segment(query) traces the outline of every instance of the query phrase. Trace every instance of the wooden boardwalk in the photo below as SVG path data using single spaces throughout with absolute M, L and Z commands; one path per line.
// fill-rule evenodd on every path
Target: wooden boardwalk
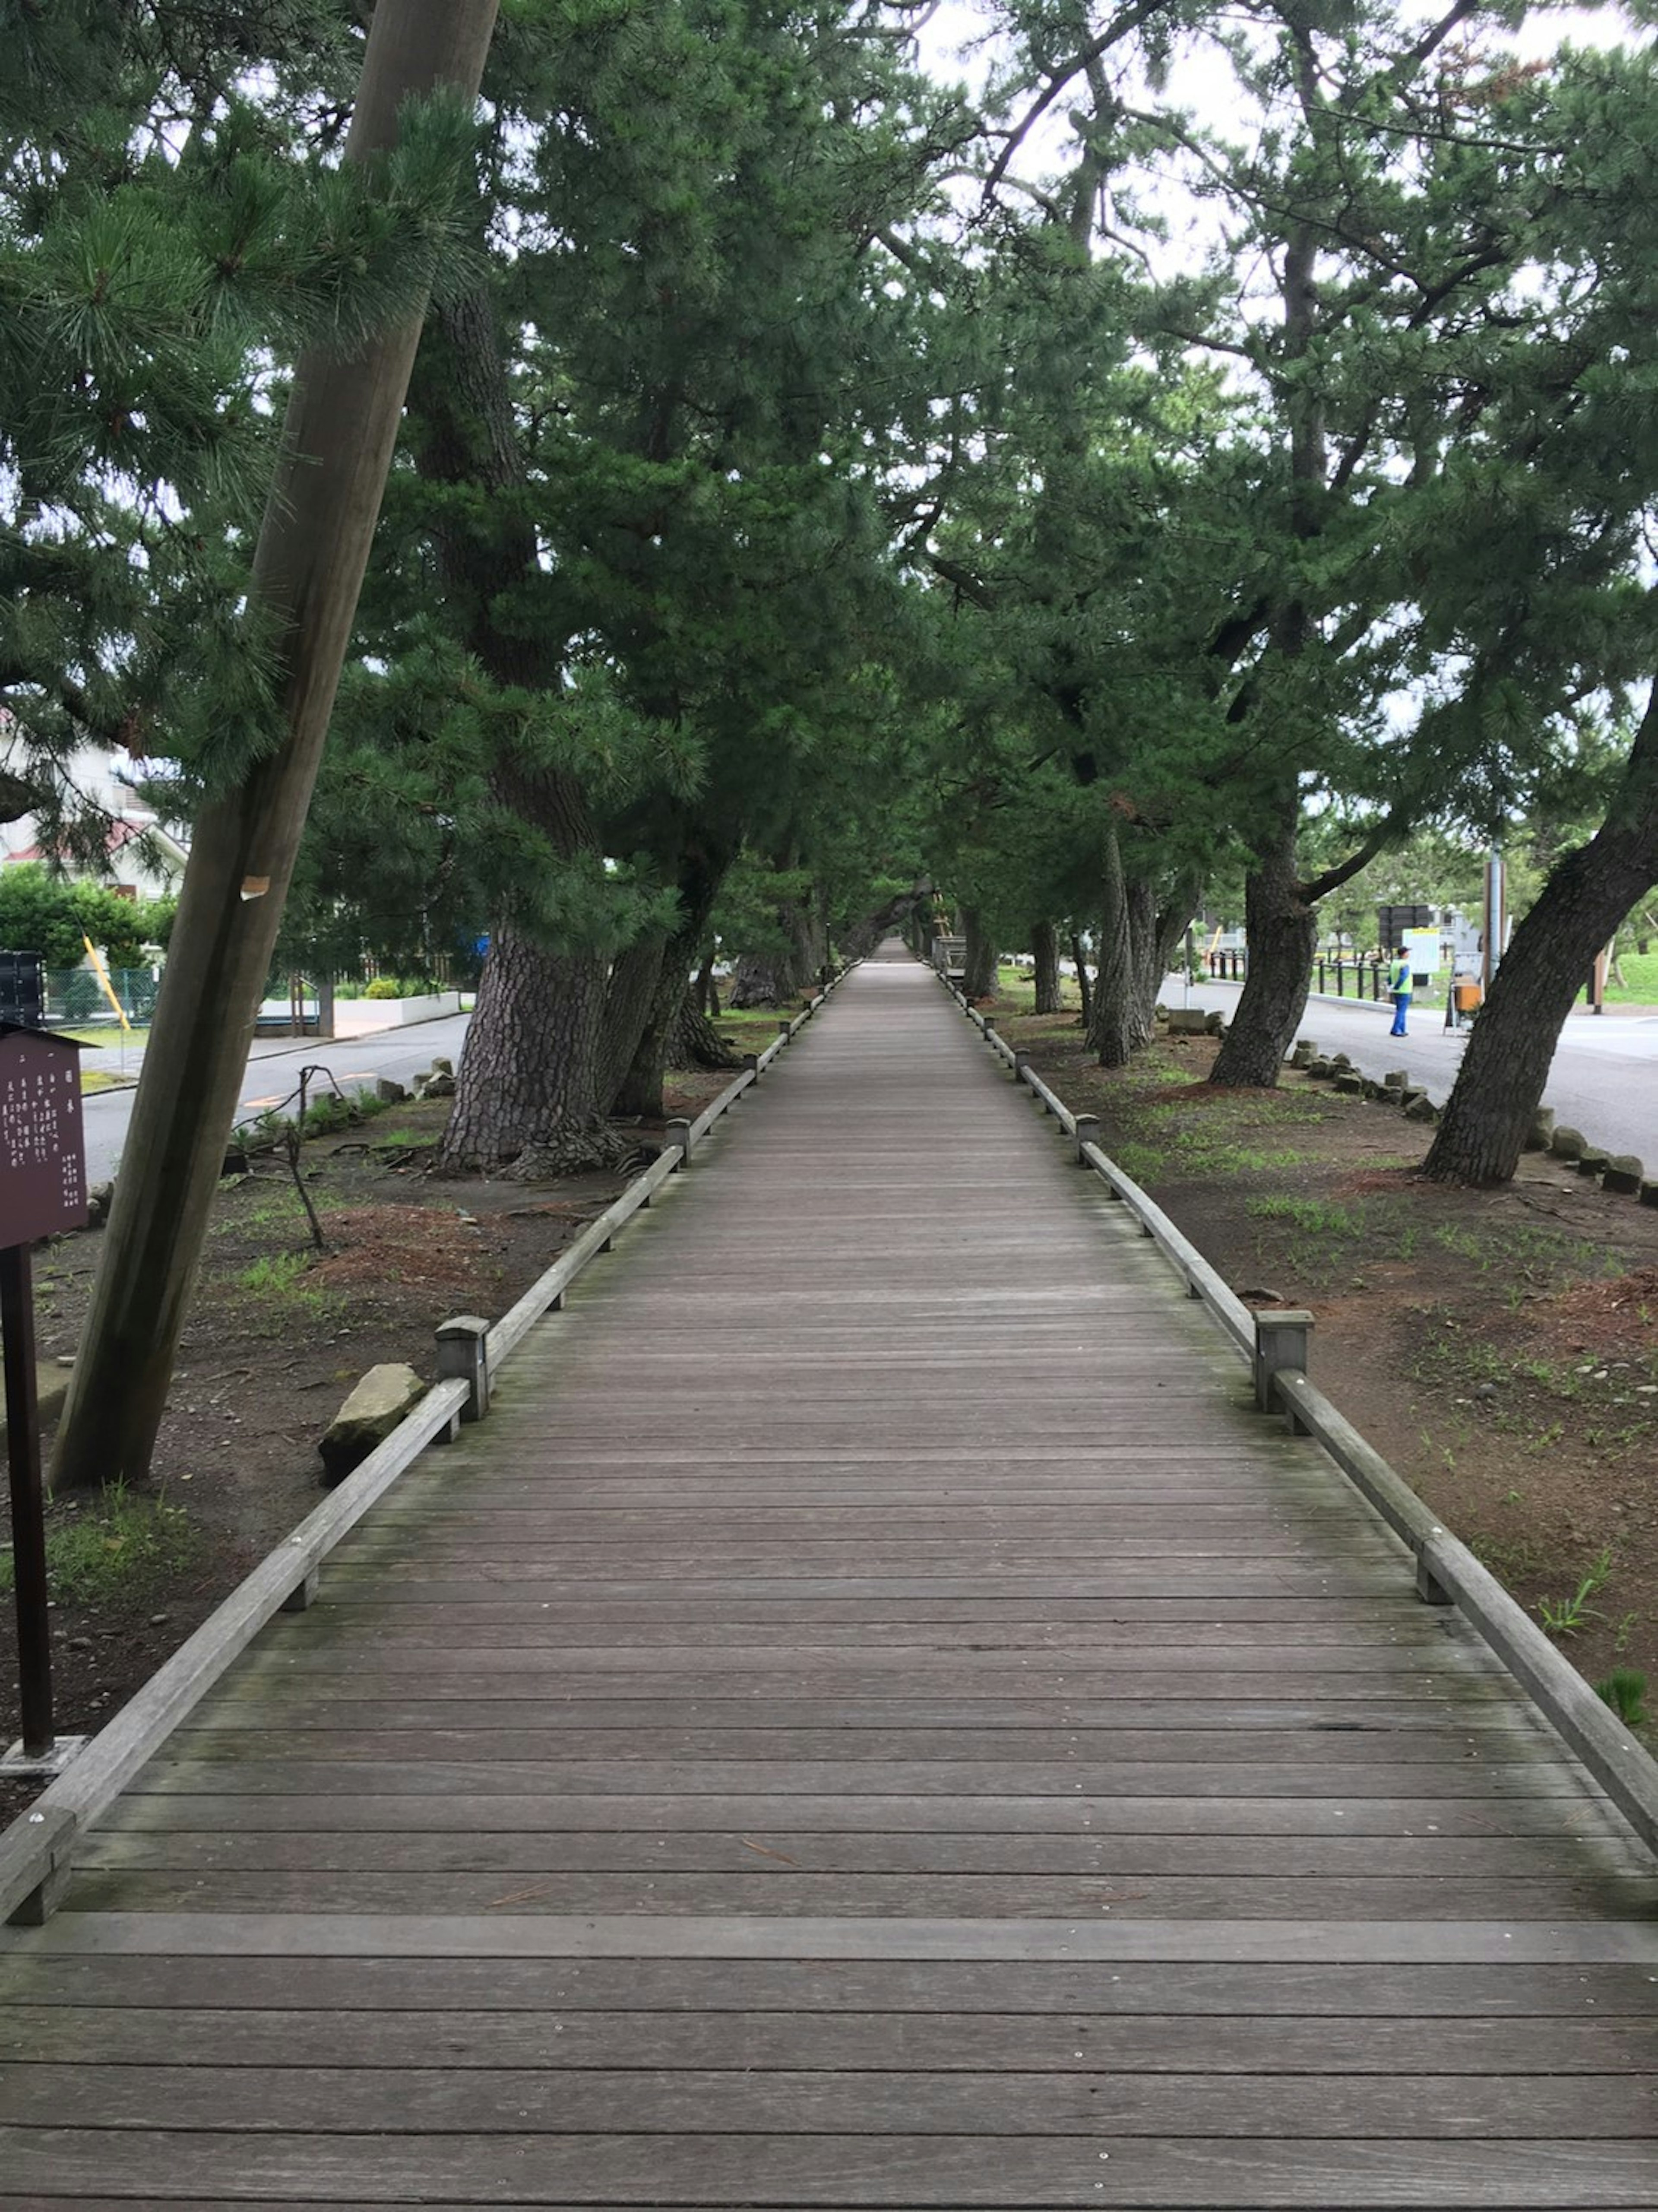
M 1658 2205 L 1658 1890 L 1652 1863 L 1460 1620 L 1417 1603 L 1405 1559 L 1312 1445 L 1248 1409 L 1243 1370 L 1096 1177 L 1080 1173 L 920 969 L 895 958 L 867 964 L 699 1158 L 506 1368 L 489 1421 L 419 1464 L 328 1564 L 316 1607 L 276 1621 L 84 1844 L 67 1908 L 0 1943 L 0 2205 L 683 2207 L 1623 2207 Z

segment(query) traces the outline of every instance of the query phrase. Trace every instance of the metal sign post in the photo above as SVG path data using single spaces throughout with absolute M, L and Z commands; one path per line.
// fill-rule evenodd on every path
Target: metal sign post
M 0 1763 L 0 1773 L 56 1772 L 76 1747 L 55 1738 L 53 1715 L 44 1502 L 37 1388 L 31 1246 L 42 1237 L 85 1224 L 87 1195 L 77 1042 L 42 1030 L 0 1023 L 0 1299 L 21 1714 L 21 1740 Z

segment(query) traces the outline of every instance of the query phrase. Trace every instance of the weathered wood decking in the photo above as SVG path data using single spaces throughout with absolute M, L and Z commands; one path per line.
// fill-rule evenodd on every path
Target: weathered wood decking
M 1658 1960 L 1654 1868 L 1469 1631 L 1415 1601 L 1403 1556 L 1315 1449 L 1248 1409 L 1245 1374 L 1095 1178 L 1078 1172 L 919 968 L 896 960 L 866 966 L 730 1125 L 507 1367 L 489 1423 L 414 1469 L 326 1567 L 319 1606 L 276 1623 L 88 1841 L 66 1910 L 0 1945 L 0 2205 L 751 2207 L 1623 2207 L 1658 2205 L 1653 2089 Z

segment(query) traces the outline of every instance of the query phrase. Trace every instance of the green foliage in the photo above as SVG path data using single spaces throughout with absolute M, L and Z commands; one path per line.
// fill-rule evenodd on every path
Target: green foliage
M 1610 1549 L 1601 1551 L 1570 1596 L 1556 1600 L 1544 1599 L 1538 1601 L 1537 1610 L 1545 1632 L 1557 1638 L 1572 1636 L 1598 1614 L 1588 1602 L 1608 1582 L 1612 1567 Z
M 52 1596 L 61 1604 L 98 1605 L 117 1599 L 137 1597 L 194 1565 L 201 1552 L 201 1538 L 184 1512 L 159 1500 L 131 1495 L 122 1486 L 106 1489 L 96 1509 L 70 1504 L 53 1509 L 47 1533 L 47 1574 Z M 15 1586 L 14 1562 L 9 1548 L 0 1553 L 0 1591 Z
M 89 938 L 112 969 L 137 969 L 148 944 L 164 945 L 171 929 L 176 903 L 171 899 L 146 902 L 122 899 L 100 884 L 54 875 L 39 864 L 15 864 L 0 869 L 0 948 L 40 952 L 49 969 L 77 968 L 85 956 L 84 938 Z
M 1604 1680 L 1594 1685 L 1595 1694 L 1616 1713 L 1624 1724 L 1635 1731 L 1644 1728 L 1649 1718 L 1646 1703 L 1648 1679 L 1644 1672 L 1625 1665 L 1614 1668 Z

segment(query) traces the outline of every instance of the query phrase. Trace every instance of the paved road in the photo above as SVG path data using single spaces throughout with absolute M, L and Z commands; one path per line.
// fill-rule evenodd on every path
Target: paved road
M 429 1066 L 434 1054 L 458 1060 L 470 1016 L 458 1014 L 426 1023 L 325 1042 L 315 1040 L 270 1040 L 257 1043 L 248 1062 L 240 1094 L 239 1116 L 281 1103 L 295 1089 L 300 1068 L 311 1065 L 325 1066 L 347 1091 L 382 1076 L 405 1082 L 416 1072 Z M 116 1170 L 131 1117 L 134 1092 L 126 1091 L 88 1096 L 84 1109 L 88 1176 L 94 1183 L 109 1178 Z M 86 1055 L 90 1065 L 118 1066 L 118 1054 L 112 1048 Z M 137 1066 L 137 1055 L 132 1055 L 128 1068 Z
M 1570 1017 L 1558 1047 L 1545 1097 L 1562 1123 L 1579 1128 L 1594 1142 L 1612 1151 L 1633 1152 L 1658 1170 L 1658 1013 L 1633 1012 Z M 1367 1074 L 1378 1076 L 1388 1068 L 1404 1068 L 1440 1103 L 1448 1097 L 1460 1065 L 1467 1032 L 1445 1031 L 1442 1010 L 1425 1010 L 1412 1018 L 1408 1037 L 1401 1042 L 1388 1034 L 1393 1009 L 1363 1001 L 1310 999 L 1297 1035 L 1311 1037 L 1327 1051 L 1345 1051 Z M 1188 987 L 1175 975 L 1165 979 L 1164 1004 L 1232 1011 L 1242 987 L 1217 981 Z

